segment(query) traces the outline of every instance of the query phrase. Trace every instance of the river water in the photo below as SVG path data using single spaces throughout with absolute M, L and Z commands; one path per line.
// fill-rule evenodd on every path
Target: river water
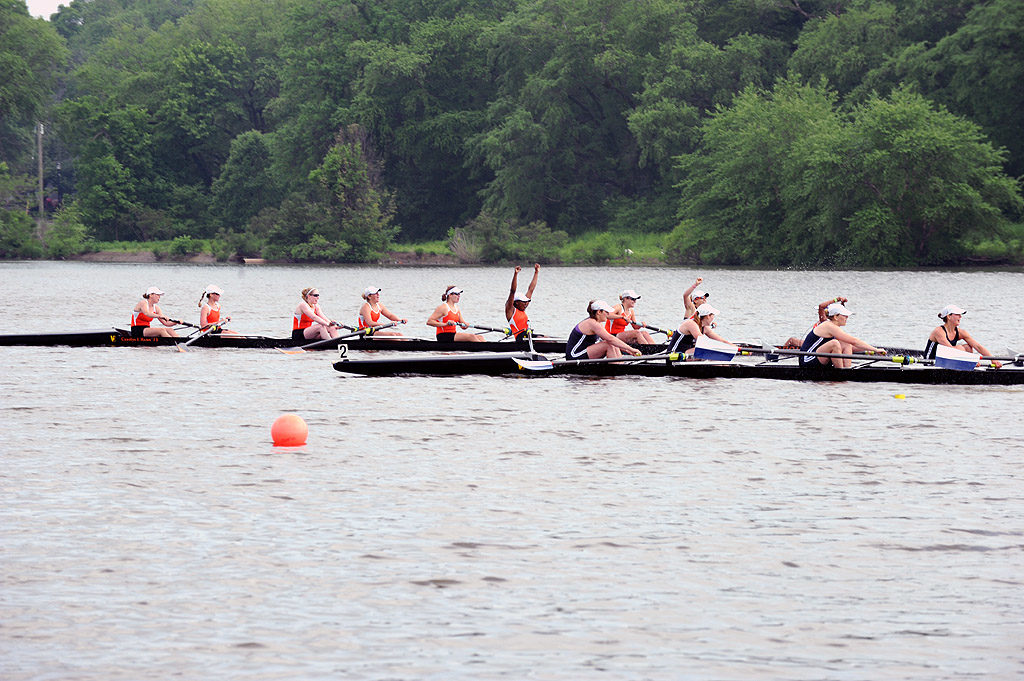
M 358 680 L 995 679 L 1024 678 L 1024 517 L 1022 388 L 798 383 L 754 380 L 347 377 L 332 370 L 333 351 L 288 357 L 271 350 L 3 347 L 0 386 L 0 679 L 349 679 Z M 968 308 L 963 325 L 995 353 L 1023 347 L 1022 272 L 830 272 L 544 267 L 530 313 L 537 330 L 564 337 L 593 296 L 613 301 L 623 287 L 640 291 L 640 317 L 664 327 L 679 324 L 682 290 L 702 274 L 726 339 L 779 341 L 807 330 L 820 300 L 840 293 L 851 300 L 850 332 L 878 345 L 920 346 L 947 302 Z M 238 331 L 283 336 L 302 286 L 318 286 L 328 315 L 351 322 L 364 285 L 383 286 L 383 303 L 410 320 L 406 333 L 427 336 L 423 323 L 448 283 L 463 286 L 463 310 L 470 321 L 499 326 L 510 268 L 279 267 L 0 262 L 0 333 L 126 326 L 136 298 L 151 284 L 165 289 L 164 312 L 193 319 L 199 294 L 209 282 L 224 287 L 223 307 Z M 290 450 L 271 446 L 270 425 L 285 411 L 300 414 L 309 425 L 308 445 Z

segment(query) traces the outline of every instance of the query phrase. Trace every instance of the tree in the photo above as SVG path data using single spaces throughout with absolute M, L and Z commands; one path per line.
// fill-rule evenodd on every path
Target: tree
M 270 171 L 270 154 L 264 135 L 257 131 L 251 130 L 241 134 L 232 140 L 229 156 L 212 188 L 214 210 L 223 225 L 231 229 L 243 229 L 251 218 L 266 208 L 278 205 L 281 199 L 281 193 Z
M 15 171 L 28 171 L 28 156 L 33 148 L 35 123 L 45 120 L 57 79 L 67 58 L 67 50 L 59 36 L 47 22 L 30 17 L 23 0 L 0 0 L 0 161 L 7 161 Z
M 889 99 L 873 98 L 854 112 L 846 143 L 840 151 L 844 173 L 849 180 L 850 193 L 845 197 L 845 214 L 850 224 L 847 260 L 854 263 L 884 265 L 927 264 L 951 264 L 961 258 L 966 241 L 997 236 L 1007 223 L 1004 210 L 1019 211 L 1022 206 L 1019 183 L 1002 172 L 1006 154 L 994 148 L 977 125 L 940 108 L 907 89 L 896 90 Z
M 898 266 L 955 263 L 969 242 L 997 236 L 1007 224 L 1006 211 L 1020 211 L 1022 202 L 1019 183 L 1002 172 L 1003 153 L 993 148 L 976 125 L 954 115 L 904 88 L 885 98 L 875 97 L 849 115 L 839 111 L 836 94 L 822 85 L 809 87 L 790 77 L 768 92 L 747 89 L 729 109 L 722 110 L 705 124 L 701 149 L 680 159 L 687 179 L 682 188 L 681 221 L 670 242 L 677 259 L 729 264 Z
M 954 33 L 941 39 L 930 49 L 915 49 L 902 56 L 895 68 L 897 75 L 917 83 L 921 91 L 929 97 L 979 124 L 996 142 L 1009 150 L 1007 170 L 1016 177 L 1024 173 L 1024 92 L 1019 85 L 1024 79 L 1024 4 L 1016 0 L 992 0 L 971 9 L 962 25 Z
M 320 166 L 309 175 L 314 188 L 313 195 L 324 209 L 327 218 L 322 225 L 327 233 L 319 234 L 329 242 L 349 244 L 346 261 L 364 261 L 377 255 L 389 246 L 398 229 L 391 224 L 394 211 L 393 201 L 389 192 L 381 186 L 381 173 L 379 163 L 372 154 L 372 147 L 364 129 L 356 125 L 351 125 L 338 133 L 335 143 L 328 152 Z

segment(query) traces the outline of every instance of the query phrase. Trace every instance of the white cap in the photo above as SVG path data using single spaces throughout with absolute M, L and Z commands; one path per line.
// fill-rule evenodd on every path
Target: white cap
M 709 294 L 705 291 L 701 289 L 695 289 L 691 294 L 690 298 L 693 300 L 697 298 L 708 298 Z
M 716 315 L 720 312 L 717 309 L 706 303 L 704 303 L 698 307 L 696 311 L 699 317 L 702 317 L 710 315 Z
M 531 302 L 531 299 L 523 294 L 517 292 L 514 296 L 514 302 Z
M 853 314 L 842 302 L 833 302 L 827 306 L 825 313 L 827 317 L 832 317 L 838 315 L 848 316 Z
M 636 290 L 628 289 L 621 292 L 619 296 L 620 300 L 625 298 L 640 299 L 640 295 L 636 293 Z
M 460 287 L 454 286 L 445 292 L 444 296 L 446 297 L 455 294 L 462 294 L 464 290 Z
M 951 314 L 957 314 L 962 315 L 967 313 L 967 311 L 955 305 L 947 305 L 937 316 L 944 319 Z
M 600 300 L 594 300 L 588 307 L 588 311 L 593 312 L 600 311 L 604 311 L 609 313 L 613 313 L 613 308 L 606 301 Z
M 148 288 L 145 295 L 147 296 L 155 294 L 158 295 L 162 295 L 165 293 L 157 287 L 153 286 Z
M 222 295 L 222 290 L 217 286 L 213 284 L 209 284 L 205 290 L 205 294 L 217 294 Z
M 365 300 L 371 295 L 379 293 L 382 289 L 378 287 L 372 286 L 367 286 L 363 291 L 361 295 Z

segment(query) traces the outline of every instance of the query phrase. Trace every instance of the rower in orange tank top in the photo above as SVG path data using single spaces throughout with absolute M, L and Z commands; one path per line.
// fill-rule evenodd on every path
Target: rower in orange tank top
M 156 287 L 150 287 L 135 306 L 132 311 L 131 324 L 131 337 L 177 337 L 178 335 L 173 328 L 177 322 L 165 317 L 158 304 L 163 291 Z M 150 324 L 155 320 L 159 320 L 163 326 L 154 327 Z
M 225 330 L 220 322 L 221 318 L 221 307 L 220 302 L 222 294 L 222 290 L 215 285 L 211 284 L 206 287 L 199 300 L 200 314 L 200 329 L 205 330 L 212 326 L 216 327 L 209 333 L 216 334 L 224 333 L 233 334 L 237 334 L 237 332 L 226 329 Z M 224 323 L 229 322 L 231 317 L 224 317 Z
M 533 276 L 525 295 L 517 292 L 517 278 L 522 269 L 519 265 L 515 268 L 511 283 L 509 295 L 505 304 L 505 317 L 508 323 L 510 334 L 518 340 L 524 337 L 529 327 L 529 318 L 526 311 L 532 300 L 538 279 L 540 265 L 535 263 Z
M 469 326 L 463 318 L 458 304 L 463 290 L 455 286 L 448 286 L 445 292 L 441 297 L 442 303 L 435 309 L 426 322 L 428 326 L 436 327 L 436 340 L 444 342 L 461 341 L 483 342 L 484 338 L 480 335 L 457 330 L 460 326 L 463 330 Z
M 374 286 L 370 286 L 363 289 L 362 296 L 365 302 L 360 309 L 357 324 L 357 329 L 365 329 L 379 327 L 385 323 L 380 321 L 382 317 L 391 321 L 405 324 L 408 320 L 393 314 L 380 302 L 380 293 L 382 289 Z M 373 335 L 392 336 L 402 336 L 401 332 L 391 329 L 371 332 Z
M 621 302 L 613 308 L 613 312 L 609 317 L 606 328 L 611 334 L 628 343 L 647 344 L 654 344 L 654 340 L 643 327 L 642 323 L 637 321 L 635 309 L 636 302 L 641 296 L 631 289 L 622 292 L 619 297 Z
M 325 340 L 337 337 L 340 333 L 339 329 L 340 324 L 326 317 L 321 310 L 319 303 L 320 294 L 316 288 L 310 287 L 302 290 L 300 294 L 302 300 L 296 308 L 293 315 L 292 339 L 297 341 L 321 338 Z

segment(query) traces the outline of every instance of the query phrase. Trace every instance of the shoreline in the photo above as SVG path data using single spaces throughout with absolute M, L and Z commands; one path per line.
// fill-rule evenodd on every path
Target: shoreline
M 226 264 L 269 264 L 261 258 L 251 258 L 233 257 L 226 261 L 219 261 L 210 254 L 198 254 L 190 256 L 171 256 L 157 257 L 155 253 L 149 250 L 128 252 L 120 251 L 98 251 L 69 256 L 64 260 L 104 263 L 136 263 L 140 264 L 157 263 Z M 375 264 L 401 266 L 427 266 L 458 265 L 462 264 L 453 255 L 433 254 L 418 254 L 414 252 L 398 251 L 389 251 Z

